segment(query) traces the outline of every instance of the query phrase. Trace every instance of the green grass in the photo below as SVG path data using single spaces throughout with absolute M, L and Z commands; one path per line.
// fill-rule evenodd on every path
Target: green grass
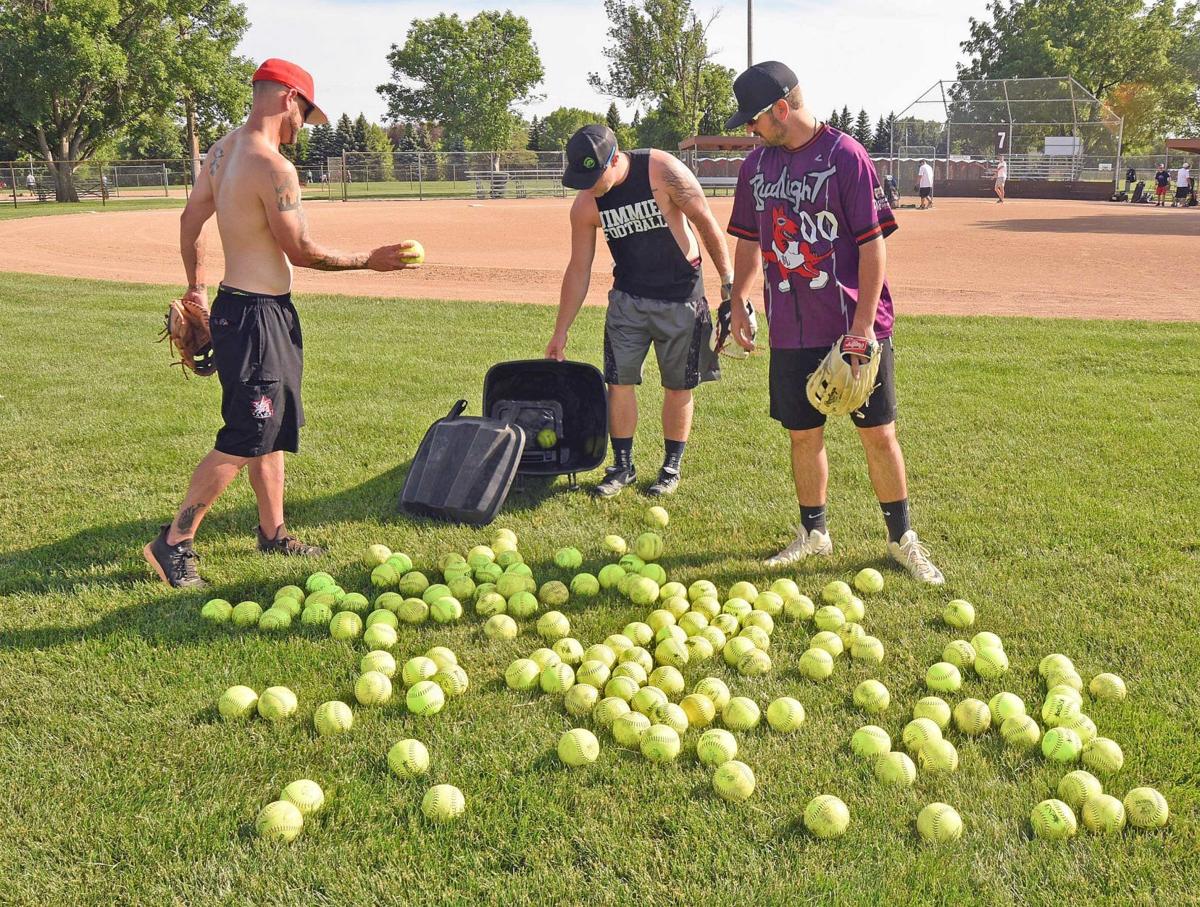
M 785 738 L 762 729 L 738 736 L 760 787 L 742 807 L 716 800 L 688 736 L 678 765 L 652 766 L 602 734 L 602 758 L 588 770 L 565 770 L 552 754 L 559 734 L 574 723 L 551 697 L 515 695 L 502 687 L 502 668 L 539 645 L 529 626 L 515 643 L 486 643 L 473 614 L 453 628 L 405 629 L 395 653 L 402 658 L 444 643 L 459 653 L 473 687 L 435 719 L 411 719 L 400 706 L 360 710 L 351 735 L 319 740 L 310 727 L 316 703 L 350 694 L 362 648 L 295 631 L 279 638 L 207 627 L 198 612 L 207 595 L 172 592 L 151 581 L 138 549 L 177 506 L 191 467 L 210 445 L 218 421 L 216 382 L 181 379 L 153 339 L 161 322 L 162 288 L 6 275 L 0 285 L 0 414 L 7 425 L 0 446 L 0 901 L 17 904 L 208 903 L 637 903 L 1180 903 L 1194 900 L 1198 880 L 1197 595 L 1200 573 L 1194 409 L 1198 326 L 940 317 L 902 319 L 897 352 L 902 425 L 916 523 L 950 580 L 945 590 L 920 589 L 883 562 L 882 524 L 850 426 L 829 430 L 835 561 L 798 577 L 806 592 L 872 564 L 886 571 L 886 592 L 869 600 L 866 626 L 888 646 L 885 662 L 873 672 L 841 659 L 831 682 L 813 685 L 795 672 L 811 628 L 780 620 L 772 642 L 773 673 L 743 681 L 718 662 L 687 668 L 689 681 L 713 672 L 762 704 L 785 692 L 801 699 L 810 717 L 801 731 Z M 289 459 L 289 518 L 297 532 L 332 549 L 316 566 L 261 558 L 253 552 L 254 500 L 246 482 L 236 482 L 204 524 L 197 544 L 215 596 L 262 599 L 318 566 L 365 592 L 364 546 L 381 540 L 430 571 L 437 555 L 485 540 L 488 531 L 410 522 L 394 508 L 404 471 L 426 427 L 463 395 L 476 411 L 489 364 L 539 354 L 553 323 L 550 308 L 305 296 L 307 426 L 301 455 Z M 920 777 L 912 790 L 882 789 L 846 747 L 853 729 L 870 721 L 849 703 L 854 684 L 875 675 L 892 690 L 893 706 L 878 722 L 897 735 L 921 689 L 919 679 L 954 634 L 935 617 L 955 595 L 976 603 L 980 628 L 1002 635 L 1014 667 L 1001 682 L 967 681 L 964 696 L 1010 690 L 1038 705 L 1037 661 L 1050 650 L 1070 654 L 1085 680 L 1103 669 L 1121 673 L 1131 690 L 1125 703 L 1086 705 L 1102 732 L 1125 747 L 1125 767 L 1105 788 L 1119 796 L 1138 784 L 1159 787 L 1173 808 L 1167 830 L 1053 843 L 1030 839 L 1027 816 L 1065 771 L 1005 749 L 995 733 L 959 743 L 962 766 L 949 778 Z M 664 565 L 674 579 L 768 580 L 757 560 L 787 540 L 795 515 L 784 434 L 766 415 L 766 356 L 727 365 L 725 381 L 700 390 L 684 485 L 672 501 Z M 549 562 L 556 546 L 578 544 L 595 571 L 604 533 L 637 534 L 645 499 L 634 493 L 600 503 L 559 483 L 514 494 L 497 523 L 515 528 L 539 579 L 567 578 Z M 406 735 L 425 740 L 434 758 L 431 780 L 463 788 L 470 810 L 455 826 L 430 828 L 417 808 L 426 783 L 403 783 L 387 773 L 386 749 Z M 300 776 L 322 783 L 331 803 L 292 846 L 266 846 L 250 833 L 256 811 Z M 295 721 L 231 726 L 216 718 L 215 699 L 231 684 L 291 686 L 301 701 Z M 956 805 L 967 825 L 963 842 L 940 850 L 919 845 L 912 825 L 920 806 L 938 799 Z M 591 644 L 643 614 L 608 596 L 567 608 L 576 637 Z M 853 811 L 851 832 L 835 843 L 812 840 L 798 822 L 809 797 L 837 793 Z M 658 465 L 660 393 L 650 366 L 635 456 L 647 475 Z M 585 309 L 570 341 L 573 355 L 598 362 L 603 312 Z
M 27 218 L 71 214 L 116 211 L 132 211 L 171 208 L 183 208 L 186 200 L 181 197 L 163 198 L 141 198 L 109 201 L 106 205 L 99 201 L 85 201 L 77 203 L 57 203 L 52 201 L 44 203 L 23 201 L 17 206 L 12 205 L 10 196 L 8 206 L 0 206 L 0 221 Z

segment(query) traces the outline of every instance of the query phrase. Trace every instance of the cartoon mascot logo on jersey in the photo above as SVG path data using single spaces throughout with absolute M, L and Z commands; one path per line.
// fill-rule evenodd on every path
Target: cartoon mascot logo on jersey
M 833 254 L 833 248 L 820 255 L 814 253 L 809 242 L 797 239 L 800 234 L 799 225 L 786 214 L 783 206 L 772 206 L 773 237 L 770 250 L 764 252 L 764 260 L 777 264 L 782 278 L 777 285 L 780 292 L 791 291 L 791 275 L 797 275 L 808 280 L 810 289 L 819 290 L 825 287 L 829 279 L 829 273 L 819 269 L 815 266 Z

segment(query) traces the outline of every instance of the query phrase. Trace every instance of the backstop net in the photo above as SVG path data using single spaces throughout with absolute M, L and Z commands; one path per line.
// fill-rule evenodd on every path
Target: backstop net
M 938 179 L 955 181 L 990 180 L 1001 157 L 1006 160 L 1009 179 L 1025 180 L 1114 183 L 1120 163 L 1123 121 L 1108 105 L 1088 92 L 1073 77 L 1063 77 L 992 80 L 938 81 L 896 118 L 891 134 L 890 160 L 901 186 L 914 183 L 921 158 L 932 162 Z

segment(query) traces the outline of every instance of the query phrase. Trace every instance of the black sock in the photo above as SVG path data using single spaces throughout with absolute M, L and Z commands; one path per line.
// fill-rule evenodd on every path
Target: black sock
M 816 529 L 827 535 L 826 508 L 825 504 L 817 507 L 810 507 L 800 506 L 802 525 L 805 531 L 810 533 Z
M 665 455 L 663 467 L 671 469 L 677 472 L 681 472 L 681 463 L 686 441 L 675 441 L 668 439 L 664 439 L 665 449 Z
M 633 437 L 621 438 L 613 436 L 611 439 L 613 454 L 614 466 L 618 468 L 630 468 L 633 462 L 632 457 L 633 441 Z
M 880 504 L 888 529 L 889 542 L 898 542 L 901 538 L 910 528 L 908 501 L 906 498 L 893 502 L 881 502 Z

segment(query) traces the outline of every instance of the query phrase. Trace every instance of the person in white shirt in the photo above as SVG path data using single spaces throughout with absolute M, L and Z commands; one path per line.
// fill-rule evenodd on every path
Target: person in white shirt
M 997 196 L 997 203 L 1003 203 L 1005 199 L 1005 184 L 1007 176 L 1007 166 L 1004 158 L 1000 157 L 998 161 L 995 176 L 994 187 L 994 191 Z
M 1186 204 L 1191 192 L 1191 187 L 1190 166 L 1189 162 L 1185 162 L 1177 169 L 1176 182 L 1176 193 L 1171 207 L 1175 207 Z
M 927 161 L 922 160 L 918 172 L 918 189 L 920 201 L 919 206 L 919 210 L 923 210 L 928 207 L 932 207 L 933 170 Z

